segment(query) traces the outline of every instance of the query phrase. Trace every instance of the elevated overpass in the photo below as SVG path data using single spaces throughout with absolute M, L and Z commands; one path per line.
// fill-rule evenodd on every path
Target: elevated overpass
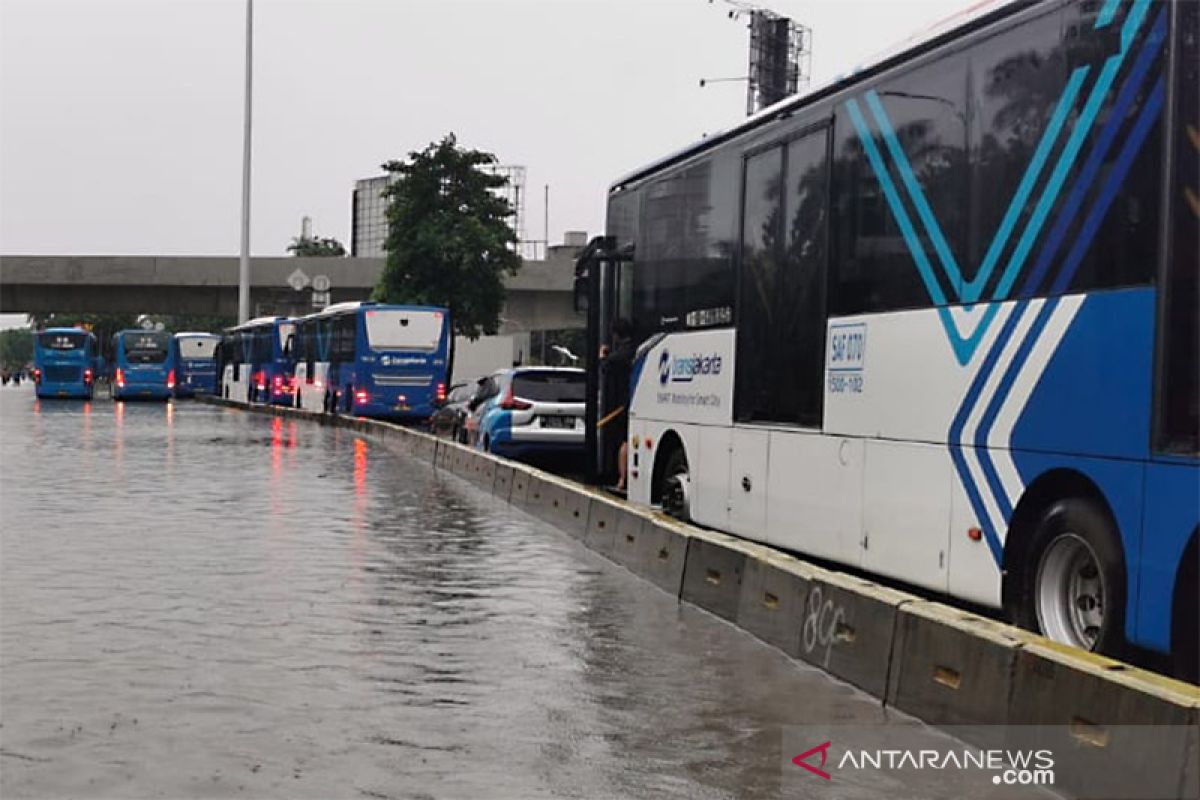
M 235 316 L 237 311 L 238 257 L 0 255 L 0 313 L 162 313 Z M 308 313 L 314 306 L 314 280 L 323 275 L 328 281 L 328 303 L 368 299 L 382 272 L 383 258 L 255 257 L 251 264 L 251 309 L 254 315 Z M 546 260 L 526 261 L 520 273 L 506 280 L 507 299 L 501 333 L 583 327 L 584 319 L 572 309 L 574 247 L 553 247 Z M 288 281 L 295 276 L 295 286 Z

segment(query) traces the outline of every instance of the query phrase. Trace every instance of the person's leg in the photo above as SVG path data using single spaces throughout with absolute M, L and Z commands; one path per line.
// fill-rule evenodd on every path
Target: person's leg
M 627 442 L 623 440 L 620 445 L 618 453 L 618 478 L 617 489 L 624 491 L 626 488 L 627 462 Z

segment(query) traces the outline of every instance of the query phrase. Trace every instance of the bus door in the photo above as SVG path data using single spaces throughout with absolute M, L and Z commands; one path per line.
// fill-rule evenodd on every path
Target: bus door
M 617 473 L 616 462 L 620 441 L 613 432 L 623 427 L 610 424 L 622 414 L 627 414 L 628 387 L 605 386 L 598 356 L 601 345 L 612 346 L 612 324 L 620 317 L 629 318 L 632 302 L 632 251 L 617 251 L 615 237 L 601 236 L 594 238 L 576 259 L 575 308 L 587 314 L 587 338 L 585 432 L 586 471 L 588 480 L 595 483 L 614 481 Z

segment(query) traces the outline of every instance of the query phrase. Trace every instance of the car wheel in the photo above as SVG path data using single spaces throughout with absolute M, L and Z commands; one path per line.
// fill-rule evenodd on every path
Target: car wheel
M 1032 560 L 1023 576 L 1021 593 L 1017 605 L 1018 624 L 1058 642 L 1110 655 L 1120 655 L 1124 645 L 1125 587 L 1124 564 L 1116 528 L 1109 515 L 1094 502 L 1084 498 L 1070 498 L 1053 503 L 1039 518 L 1031 545 Z

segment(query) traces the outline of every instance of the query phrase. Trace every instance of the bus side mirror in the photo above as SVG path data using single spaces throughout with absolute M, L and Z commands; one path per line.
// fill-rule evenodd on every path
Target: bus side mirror
M 590 295 L 590 284 L 587 277 L 577 277 L 574 282 L 573 297 L 573 310 L 578 313 L 583 313 L 588 310 Z

